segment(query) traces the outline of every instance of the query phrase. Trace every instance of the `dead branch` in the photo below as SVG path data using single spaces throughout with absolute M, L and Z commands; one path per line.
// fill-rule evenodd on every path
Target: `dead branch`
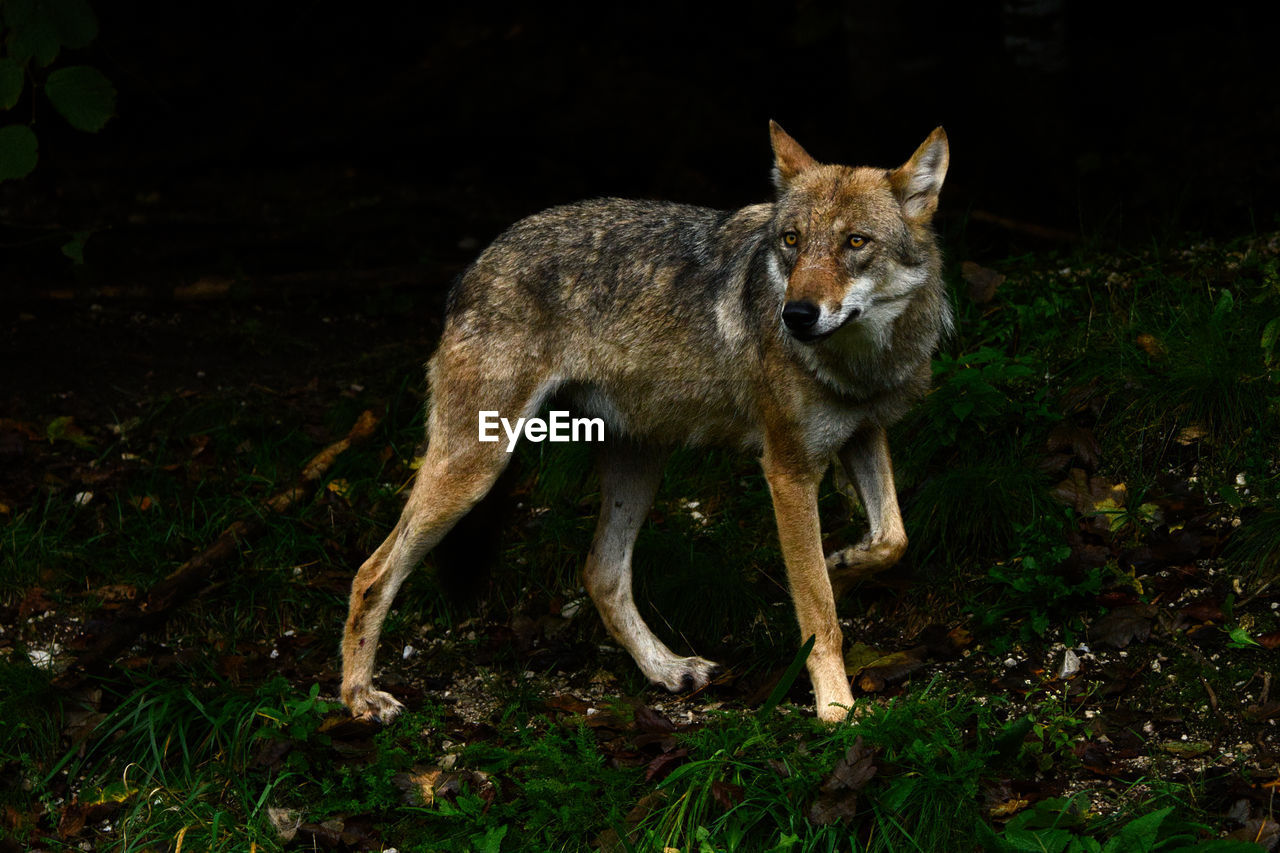
M 365 292 L 420 286 L 429 281 L 448 282 L 457 272 L 456 266 L 441 265 L 439 270 L 415 264 L 360 270 L 319 270 L 263 275 L 226 276 L 208 275 L 182 283 L 144 283 L 34 287 L 11 286 L 0 292 L 0 302 L 38 302 L 67 303 L 145 301 L 187 303 L 244 300 L 260 302 L 274 300 L 303 291 L 310 293 Z
M 1048 241 L 1057 242 L 1075 242 L 1080 238 L 1076 234 L 1060 229 L 1022 221 L 981 210 L 973 210 L 969 213 L 971 219 L 1001 228 L 1005 230 Z
M 76 686 L 87 676 L 99 671 L 143 633 L 155 630 L 164 624 L 175 609 L 226 571 L 245 544 L 266 530 L 273 516 L 285 512 L 314 491 L 315 484 L 325 475 L 340 455 L 352 446 L 368 439 L 373 433 L 379 420 L 371 411 L 364 411 L 344 438 L 329 445 L 309 461 L 293 485 L 262 502 L 258 514 L 231 523 L 210 546 L 184 563 L 164 579 L 153 586 L 138 605 L 119 612 L 118 617 L 91 647 L 82 652 L 54 682 L 63 689 Z

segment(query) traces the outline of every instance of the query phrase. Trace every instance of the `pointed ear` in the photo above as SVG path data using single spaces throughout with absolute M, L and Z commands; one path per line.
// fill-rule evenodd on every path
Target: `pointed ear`
M 773 181 L 779 192 L 784 192 L 789 184 L 799 173 L 815 166 L 817 162 L 789 135 L 775 122 L 770 120 L 771 143 L 775 158 L 773 173 Z
M 938 127 L 928 137 L 905 164 L 890 173 L 889 180 L 902 207 L 904 217 L 910 220 L 927 222 L 931 219 L 937 207 L 938 197 L 949 165 L 949 146 L 946 134 L 942 127 Z

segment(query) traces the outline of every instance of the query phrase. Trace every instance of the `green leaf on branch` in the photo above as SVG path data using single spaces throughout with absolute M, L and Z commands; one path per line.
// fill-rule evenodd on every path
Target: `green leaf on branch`
M 33 59 L 39 66 L 48 66 L 55 60 L 63 47 L 75 49 L 86 46 L 98 35 L 97 21 L 87 0 L 6 0 L 2 5 L 7 53 L 16 62 L 21 65 Z
M 0 129 L 0 181 L 25 177 L 33 171 L 36 165 L 38 156 L 38 146 L 36 136 L 28 126 L 19 124 L 6 126 Z
M 60 45 L 53 17 L 35 0 L 6 0 L 3 6 L 7 53 L 14 60 L 20 64 L 24 64 L 33 59 L 41 66 L 47 66 L 58 56 Z
M 22 93 L 24 78 L 23 68 L 16 62 L 9 58 L 0 58 L 0 110 L 7 110 L 15 106 Z
M 67 242 L 60 248 L 63 255 L 71 260 L 76 266 L 84 264 L 84 252 L 85 244 L 93 232 L 86 230 L 81 230 L 74 232 L 72 239 Z
M 63 47 L 74 49 L 85 47 L 98 36 L 98 26 L 96 18 L 87 0 L 55 0 L 48 4 L 49 13 L 53 20 L 53 26 Z
M 99 131 L 114 113 L 116 92 L 110 81 L 98 69 L 88 66 L 73 66 L 60 69 L 50 74 L 45 85 L 46 94 L 57 110 L 75 128 L 89 132 Z

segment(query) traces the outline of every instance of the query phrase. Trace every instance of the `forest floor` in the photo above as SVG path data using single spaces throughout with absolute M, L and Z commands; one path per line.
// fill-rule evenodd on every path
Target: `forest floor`
M 439 329 L 439 292 L 410 286 L 456 273 L 452 259 L 368 275 L 365 285 L 331 278 L 228 276 L 128 292 L 92 283 L 74 299 L 31 297 L 3 316 L 6 408 L 0 415 L 0 849 L 560 849 L 847 849 L 851 837 L 867 849 L 1249 849 L 1277 847 L 1280 596 L 1280 482 L 1275 453 L 1280 402 L 1280 236 L 1264 234 L 1126 255 L 1084 248 L 949 267 L 960 330 L 935 362 L 936 391 L 891 437 L 912 547 L 902 569 L 858 587 L 840 605 L 857 705 L 852 723 L 830 731 L 814 724 L 764 482 L 755 460 L 714 452 L 677 452 L 636 550 L 637 592 L 645 616 L 669 645 L 719 660 L 724 675 L 695 695 L 671 696 L 650 686 L 605 633 L 576 576 L 594 529 L 596 490 L 589 449 L 524 445 L 502 489 L 404 587 L 381 640 L 379 681 L 410 709 L 387 727 L 350 721 L 337 703 L 340 635 L 351 574 L 393 525 L 420 448 L 425 362 Z M 864 523 L 829 481 L 821 503 L 828 546 L 856 540 Z M 318 453 L 320 476 L 298 478 Z

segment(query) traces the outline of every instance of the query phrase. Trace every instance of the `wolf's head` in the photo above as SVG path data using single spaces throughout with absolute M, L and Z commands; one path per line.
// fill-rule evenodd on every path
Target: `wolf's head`
M 820 164 L 773 121 L 770 126 L 775 163 L 774 180 L 779 192 L 773 223 L 770 269 L 775 283 L 786 292 L 782 307 L 782 325 L 794 339 L 811 344 L 839 333 L 841 338 L 885 345 L 895 322 L 921 287 L 938 278 L 939 255 L 931 224 L 949 161 L 948 139 L 941 126 L 933 131 L 905 164 L 893 170 Z

